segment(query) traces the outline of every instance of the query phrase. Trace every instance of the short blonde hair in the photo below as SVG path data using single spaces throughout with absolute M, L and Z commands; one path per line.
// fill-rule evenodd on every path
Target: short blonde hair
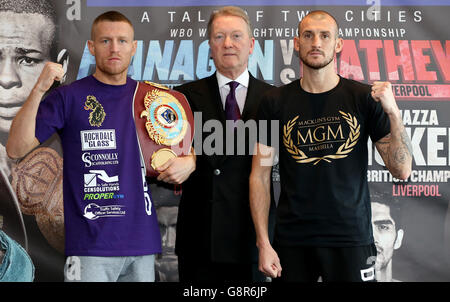
M 209 39 L 210 37 L 212 28 L 212 24 L 214 20 L 218 17 L 223 16 L 233 16 L 242 18 L 245 22 L 246 22 L 249 36 L 251 38 L 253 37 L 251 27 L 250 20 L 248 16 L 245 12 L 245 11 L 238 7 L 234 6 L 225 6 L 218 10 L 213 12 L 210 17 L 207 28 L 207 34 Z
M 93 22 L 91 30 L 91 40 L 94 40 L 94 29 L 97 24 L 103 21 L 118 22 L 123 22 L 128 23 L 133 29 L 133 25 L 131 22 L 126 16 L 121 13 L 117 11 L 108 11 L 96 17 L 96 18 Z

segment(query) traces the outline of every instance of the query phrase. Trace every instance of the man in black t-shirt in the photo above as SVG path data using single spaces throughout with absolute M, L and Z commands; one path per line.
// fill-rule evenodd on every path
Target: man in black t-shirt
M 254 155 L 250 183 L 250 205 L 257 236 L 257 245 L 259 249 L 259 269 L 268 276 L 285 281 L 316 281 L 320 275 L 323 281 L 371 281 L 375 279 L 374 265 L 376 257 L 371 221 L 369 189 L 367 181 L 368 137 L 374 142 L 387 168 L 396 178 L 405 179 L 410 175 L 412 160 L 410 142 L 403 126 L 399 110 L 388 82 L 376 82 L 371 86 L 343 78 L 336 74 L 334 67 L 335 54 L 342 50 L 343 40 L 338 37 L 338 26 L 336 20 L 325 11 L 313 11 L 299 23 L 299 36 L 294 39 L 295 48 L 303 64 L 303 77 L 284 86 L 272 89 L 263 99 L 259 109 L 258 120 L 279 121 L 278 138 L 270 137 L 271 129 L 261 129 Z M 267 231 L 267 211 L 269 203 L 269 184 L 272 159 L 277 150 L 280 164 L 281 192 L 277 211 L 274 247 L 269 242 Z

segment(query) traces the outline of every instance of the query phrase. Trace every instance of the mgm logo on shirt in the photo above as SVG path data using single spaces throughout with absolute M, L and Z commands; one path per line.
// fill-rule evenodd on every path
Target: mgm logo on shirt
M 334 160 L 347 157 L 352 151 L 360 136 L 360 126 L 357 119 L 352 114 L 339 111 L 340 116 L 319 118 L 311 120 L 301 120 L 299 115 L 288 121 L 283 127 L 283 143 L 286 149 L 298 163 L 312 163 L 315 165 L 322 161 L 330 162 Z M 349 127 L 349 131 L 343 130 L 342 118 Z M 319 156 L 314 156 L 310 154 L 317 154 L 321 149 L 323 153 Z M 335 144 L 339 145 L 337 151 L 331 151 L 336 150 Z M 326 150 L 330 150 L 329 154 L 326 154 Z

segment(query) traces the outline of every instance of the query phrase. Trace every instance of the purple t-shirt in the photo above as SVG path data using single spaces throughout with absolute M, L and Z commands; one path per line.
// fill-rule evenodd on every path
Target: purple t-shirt
M 63 150 L 63 183 L 65 234 L 65 255 L 92 256 L 132 256 L 161 253 L 161 238 L 155 210 L 147 184 L 143 176 L 144 170 L 138 145 L 135 125 L 133 117 L 132 102 L 137 83 L 128 77 L 125 85 L 108 85 L 99 81 L 92 76 L 88 76 L 69 85 L 61 87 L 51 92 L 40 104 L 36 120 L 36 138 L 42 143 L 57 131 L 61 138 Z

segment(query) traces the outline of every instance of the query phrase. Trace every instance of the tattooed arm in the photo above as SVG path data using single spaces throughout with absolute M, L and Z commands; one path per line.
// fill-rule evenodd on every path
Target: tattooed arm
M 391 126 L 390 133 L 376 142 L 375 145 L 389 171 L 395 178 L 402 179 L 407 179 L 411 173 L 412 163 L 412 148 L 410 140 L 405 130 L 400 114 L 399 110 L 392 92 L 391 85 L 389 82 L 375 82 L 372 88 L 372 96 L 376 102 L 380 102 L 385 112 L 389 118 Z
M 402 179 L 407 179 L 411 173 L 412 159 L 412 150 L 410 140 L 405 130 L 401 121 L 397 122 L 398 126 L 393 126 L 393 122 L 391 118 L 391 133 L 390 133 L 376 142 L 375 145 L 389 171 L 395 178 Z

